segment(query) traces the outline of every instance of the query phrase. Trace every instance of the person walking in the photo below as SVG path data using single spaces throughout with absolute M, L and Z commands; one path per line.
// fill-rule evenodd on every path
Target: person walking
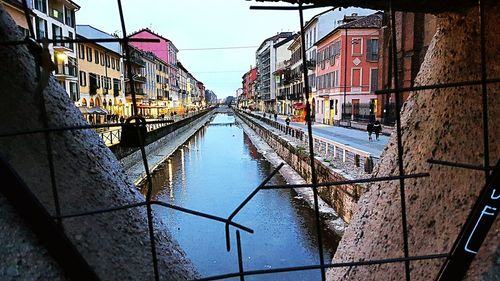
M 275 111 L 274 116 L 275 121 L 277 121 L 277 117 L 278 115 Z
M 373 126 L 373 130 L 375 134 L 377 142 L 379 139 L 379 135 L 382 129 L 380 122 L 378 120 L 376 121 L 375 122 Z
M 370 122 L 369 120 L 368 126 L 367 124 L 367 129 L 369 140 L 370 141 L 372 141 L 372 134 L 374 129 L 374 125 L 371 120 Z

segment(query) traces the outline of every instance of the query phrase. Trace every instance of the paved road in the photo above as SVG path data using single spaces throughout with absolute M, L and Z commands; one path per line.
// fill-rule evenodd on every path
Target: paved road
M 341 127 L 315 123 L 312 127 L 314 135 L 332 140 L 333 141 L 359 149 L 370 153 L 374 156 L 379 157 L 382 153 L 390 138 L 381 134 L 378 141 L 375 140 L 375 137 L 373 133 L 373 141 L 369 141 L 367 132 L 355 129 Z M 289 126 L 302 129 L 303 131 L 307 131 L 307 126 L 301 122 L 291 122 Z M 278 121 L 281 123 L 285 123 L 286 116 L 282 115 L 278 115 Z M 261 115 L 263 113 L 257 113 Z

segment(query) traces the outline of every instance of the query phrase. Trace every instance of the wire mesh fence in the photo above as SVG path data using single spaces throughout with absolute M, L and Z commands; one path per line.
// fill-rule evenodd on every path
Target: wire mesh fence
M 311 122 L 307 122 L 309 152 L 311 165 L 312 183 L 297 185 L 268 185 L 269 180 L 279 171 L 283 164 L 276 167 L 274 171 L 265 178 L 227 218 L 212 215 L 152 199 L 152 180 L 145 148 L 144 137 L 146 126 L 161 126 L 171 121 L 165 120 L 132 123 L 128 128 L 136 138 L 136 143 L 140 150 L 146 174 L 147 190 L 144 202 L 70 214 L 65 213 L 61 206 L 58 195 L 58 188 L 54 173 L 54 150 L 50 136 L 53 132 L 118 127 L 125 131 L 125 124 L 117 123 L 52 128 L 48 123 L 48 114 L 45 107 L 43 91 L 47 81 L 47 75 L 54 70 L 46 59 L 48 53 L 47 44 L 71 44 L 85 42 L 120 42 L 123 46 L 128 78 L 132 77 L 131 66 L 131 51 L 128 43 L 134 41 L 159 42 L 151 39 L 133 39 L 126 37 L 127 29 L 121 1 L 117 0 L 123 37 L 114 39 L 82 39 L 58 38 L 51 40 L 37 38 L 31 19 L 30 6 L 27 0 L 22 0 L 24 11 L 29 28 L 29 35 L 24 40 L 1 42 L 0 45 L 26 45 L 31 50 L 37 65 L 38 85 L 34 94 L 41 97 L 39 106 L 43 114 L 44 127 L 28 131 L 8 132 L 0 132 L 0 137 L 27 136 L 34 134 L 44 134 L 55 209 L 55 214 L 50 215 L 64 235 L 63 223 L 64 219 L 114 212 L 131 208 L 146 207 L 152 264 L 151 268 L 156 280 L 160 280 L 157 248 L 155 244 L 152 206 L 159 206 L 198 216 L 224 224 L 227 251 L 231 251 L 231 230 L 236 229 L 236 248 L 238 259 L 238 267 L 234 272 L 215 276 L 205 277 L 198 280 L 217 280 L 237 277 L 242 281 L 246 276 L 307 270 L 320 270 L 322 279 L 326 281 L 326 270 L 330 268 L 367 266 L 394 263 L 404 263 L 405 277 L 407 281 L 411 280 L 410 262 L 436 259 L 443 260 L 443 267 L 436 279 L 446 280 L 447 265 L 455 263 L 457 247 L 461 242 L 467 227 L 473 222 L 473 214 L 469 217 L 450 252 L 414 256 L 409 252 L 407 213 L 405 190 L 407 179 L 429 177 L 429 173 L 423 171 L 418 173 L 405 173 L 404 146 L 402 138 L 400 110 L 390 110 L 394 115 L 390 120 L 396 123 L 397 156 L 398 170 L 396 175 L 334 182 L 318 182 L 314 162 L 314 145 Z M 384 181 L 399 181 L 400 212 L 403 242 L 402 248 L 403 256 L 389 257 L 379 259 L 337 263 L 330 263 L 324 260 L 321 232 L 322 224 L 319 213 L 318 202 L 318 187 L 336 188 L 344 184 L 374 183 Z M 252 228 L 233 221 L 235 217 L 256 194 L 265 189 L 291 189 L 294 188 L 311 188 L 314 193 L 314 206 L 319 264 L 307 265 L 259 270 L 245 270 L 240 234 L 240 230 L 253 234 Z M 480 12 L 480 25 L 481 79 L 473 81 L 461 81 L 449 83 L 400 88 L 395 86 L 391 89 L 378 92 L 395 94 L 395 108 L 401 108 L 402 101 L 401 94 L 405 92 L 476 85 L 481 87 L 482 95 L 483 153 L 484 163 L 480 166 L 437 159 L 429 159 L 429 163 L 459 168 L 485 171 L 486 184 L 491 183 L 491 171 L 495 169 L 490 165 L 488 126 L 488 84 L 500 82 L 500 78 L 488 78 L 486 67 L 484 16 L 484 4 L 481 0 L 477 6 Z M 305 50 L 303 10 L 311 8 L 324 7 L 326 5 L 304 6 L 300 0 L 298 6 L 288 7 L 292 10 L 298 10 L 299 14 L 302 42 L 303 73 L 308 72 Z M 392 32 L 391 45 L 392 43 L 393 70 L 390 74 L 394 85 L 400 85 L 396 50 L 398 45 L 396 33 Z M 304 81 L 307 120 L 311 120 L 311 110 L 308 80 Z M 130 79 L 130 92 L 132 100 L 132 111 L 135 115 L 138 112 L 134 80 Z M 396 30 L 395 12 L 392 8 L 392 2 L 387 0 L 387 10 L 390 16 L 391 30 Z M 94 271 L 82 261 L 82 267 L 73 270 Z M 471 212 L 479 208 L 481 196 Z M 112 142 L 117 135 L 110 134 L 107 138 Z M 253 7 L 257 9 L 273 9 L 272 7 Z M 371 108 L 367 106 L 367 112 L 371 112 Z M 286 8 L 280 7 L 274 9 L 281 10 Z M 491 198 L 497 198 L 495 192 Z

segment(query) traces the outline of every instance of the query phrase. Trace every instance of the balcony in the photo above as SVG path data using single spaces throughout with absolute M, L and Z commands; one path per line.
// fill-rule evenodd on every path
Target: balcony
M 68 51 L 73 52 L 74 50 L 74 48 L 73 43 L 69 43 L 57 42 L 53 44 L 53 46 L 54 50 L 59 51 Z M 68 37 L 64 37 L 58 36 L 53 39 L 58 40 L 70 40 L 73 38 Z
M 137 55 L 131 55 L 130 57 L 130 61 L 131 63 L 141 67 L 141 68 L 145 68 L 146 66 L 146 62 L 141 58 Z
M 310 70 L 315 69 L 316 65 L 316 61 L 314 60 L 307 60 L 306 63 L 307 68 Z
M 142 83 L 142 84 L 146 83 L 147 79 L 146 77 L 141 74 L 133 74 L 133 81 L 138 83 Z M 127 83 L 130 79 L 127 77 L 125 77 L 124 81 Z
M 56 65 L 55 74 L 56 78 L 64 78 L 62 79 L 69 78 L 76 78 L 77 76 L 77 69 L 76 65 L 68 64 L 58 64 Z
M 145 94 L 144 89 L 141 87 L 136 87 L 135 90 L 135 94 L 140 96 L 144 96 Z M 129 96 L 133 93 L 131 93 L 131 88 L 129 87 L 127 87 L 126 90 L 126 95 Z

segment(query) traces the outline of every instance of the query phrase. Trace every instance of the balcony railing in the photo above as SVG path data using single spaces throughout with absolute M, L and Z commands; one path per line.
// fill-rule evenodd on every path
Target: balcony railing
M 54 45 L 54 49 L 58 49 L 62 48 L 72 50 L 73 52 L 74 48 L 73 43 L 69 43 L 55 42 Z M 53 39 L 58 40 L 70 40 L 73 38 L 67 37 L 57 36 Z
M 130 62 L 144 68 L 145 66 L 146 68 L 146 63 L 143 59 L 136 55 L 132 55 L 130 58 Z
M 55 74 L 58 75 L 62 75 L 66 76 L 75 77 L 77 76 L 77 69 L 76 65 L 66 64 L 57 64 L 56 67 Z
M 135 82 L 142 83 L 146 83 L 147 79 L 146 77 L 141 74 L 133 74 L 133 81 Z M 130 80 L 127 75 L 124 80 L 125 82 L 129 82 Z

